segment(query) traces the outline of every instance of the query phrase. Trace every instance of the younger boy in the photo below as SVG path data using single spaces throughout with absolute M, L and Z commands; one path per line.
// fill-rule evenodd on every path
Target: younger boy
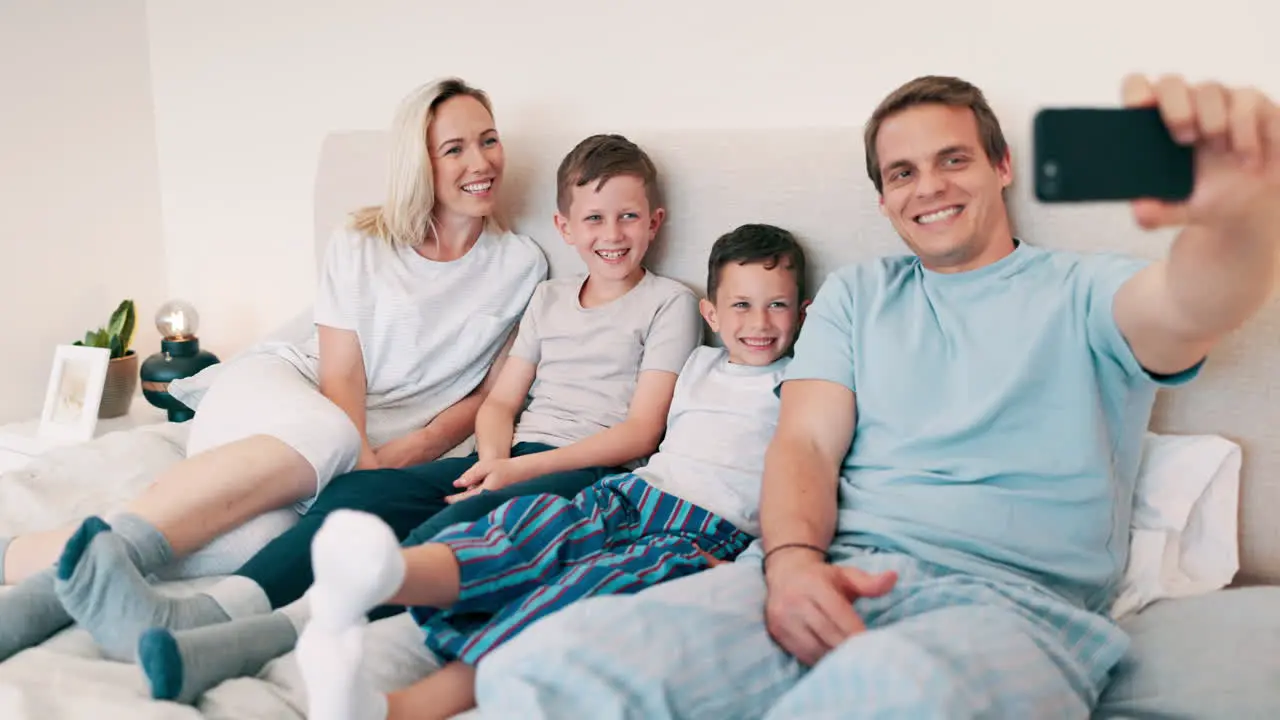
M 680 374 L 667 422 L 669 430 L 657 454 L 635 472 L 610 476 L 569 500 L 549 494 L 514 498 L 479 521 L 450 526 L 426 544 L 401 550 L 388 528 L 375 517 L 360 513 L 335 513 L 316 536 L 311 621 L 298 642 L 299 666 L 307 686 L 309 717 L 318 720 L 450 717 L 474 706 L 474 666 L 488 654 L 536 620 L 578 600 L 595 595 L 631 593 L 735 557 L 754 539 L 764 454 L 776 426 L 779 402 L 774 390 L 781 379 L 800 320 L 804 255 L 790 233 L 768 225 L 745 225 L 717 240 L 709 262 L 708 297 L 701 304 L 703 315 L 725 348 L 700 347 L 691 355 Z M 449 664 L 410 688 L 384 696 L 374 691 L 360 672 L 363 620 L 368 609 L 383 602 L 405 604 L 426 633 L 426 645 Z M 353 543 L 368 550 L 356 562 L 345 550 Z
M 584 139 L 565 157 L 557 171 L 558 203 L 557 228 L 586 264 L 586 274 L 544 281 L 534 292 L 522 318 L 508 358 L 499 370 L 476 419 L 477 453 L 403 469 L 358 471 L 333 479 L 298 523 L 267 545 L 231 577 L 202 594 L 172 599 L 155 592 L 138 573 L 100 573 L 103 532 L 80 544 L 88 551 L 62 560 L 77 567 L 70 580 L 91 585 L 79 597 L 108 599 L 76 616 L 112 656 L 140 659 L 156 697 L 192 701 L 203 688 L 243 669 L 246 655 L 270 658 L 291 650 L 298 636 L 288 616 L 265 614 L 298 600 L 311 584 L 311 541 L 328 513 L 338 509 L 360 510 L 381 517 L 399 538 L 436 517 L 439 527 L 476 520 L 514 496 L 547 492 L 570 497 L 601 478 L 631 466 L 658 449 L 678 372 L 703 335 L 696 294 L 684 285 L 646 270 L 643 260 L 665 217 L 658 200 L 656 168 L 644 150 L 619 135 L 597 135 Z M 258 622 L 224 635 L 219 629 L 183 639 L 169 631 L 199 628 L 253 616 Z

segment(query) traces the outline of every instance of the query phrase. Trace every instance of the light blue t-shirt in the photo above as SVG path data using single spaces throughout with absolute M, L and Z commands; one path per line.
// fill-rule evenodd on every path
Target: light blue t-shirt
M 828 277 L 809 310 L 785 380 L 816 379 L 837 383 L 855 391 L 857 412 L 855 435 L 841 472 L 836 544 L 898 551 L 963 572 L 1020 583 L 1035 582 L 1090 610 L 1106 609 L 1127 561 L 1130 515 L 1143 438 L 1158 386 L 1190 380 L 1199 366 L 1175 377 L 1154 378 L 1141 367 L 1114 322 L 1111 303 L 1116 291 L 1145 261 L 1114 255 L 1087 255 L 1047 250 L 1020 243 L 1009 256 L 977 270 L 946 275 L 924 269 L 915 256 L 888 258 L 841 269 Z

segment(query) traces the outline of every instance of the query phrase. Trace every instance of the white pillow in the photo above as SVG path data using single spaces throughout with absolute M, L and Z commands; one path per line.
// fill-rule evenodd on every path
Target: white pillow
M 1239 568 L 1238 539 L 1238 504 L 1242 450 L 1237 444 L 1217 435 L 1159 435 L 1150 432 L 1145 436 L 1143 457 L 1136 486 L 1129 562 L 1111 615 L 1118 620 L 1158 600 L 1206 593 L 1229 585 Z
M 227 363 L 237 358 L 239 354 L 223 359 L 220 363 L 207 367 L 195 375 L 171 381 L 167 389 L 171 396 L 181 402 L 193 411 L 197 410 L 204 395 L 216 380 Z M 296 345 L 301 345 L 308 341 L 314 331 L 313 314 L 312 308 L 308 307 L 281 325 L 243 352 L 252 352 L 272 343 L 286 343 Z

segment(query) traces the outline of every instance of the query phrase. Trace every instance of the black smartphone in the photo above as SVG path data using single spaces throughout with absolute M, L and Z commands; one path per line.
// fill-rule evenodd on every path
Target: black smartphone
M 1128 200 L 1146 198 L 1174 201 L 1184 200 L 1191 194 L 1194 179 L 1193 148 L 1175 142 L 1156 108 L 1097 109 L 1093 108 L 1047 108 L 1036 113 L 1033 130 L 1035 186 L 1036 198 L 1045 203 Z

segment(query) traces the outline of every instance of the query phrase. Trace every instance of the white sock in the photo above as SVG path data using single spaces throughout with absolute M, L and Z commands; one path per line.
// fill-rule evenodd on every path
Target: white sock
M 374 515 L 353 510 L 339 510 L 330 514 L 312 541 L 313 587 L 308 591 L 311 601 L 312 622 L 319 621 L 339 630 L 354 623 L 397 592 L 404 581 L 405 566 L 400 546 L 392 529 Z
M 312 542 L 312 560 L 315 580 L 308 594 L 311 616 L 297 643 L 297 662 L 307 688 L 308 716 L 311 720 L 385 720 L 387 713 L 386 696 L 374 690 L 362 667 L 367 612 L 394 594 L 404 581 L 405 567 L 398 542 L 389 527 L 375 516 L 355 511 L 339 510 L 330 515 Z
M 306 712 L 309 720 L 386 720 L 388 711 L 386 696 L 375 691 L 362 666 L 365 621 L 361 620 L 340 630 L 328 627 L 323 623 L 310 623 L 299 639 L 296 648 L 296 658 L 302 678 L 306 686 L 307 706 Z
M 308 590 L 302 597 L 290 604 L 276 610 L 275 612 L 287 618 L 293 626 L 297 635 L 301 636 L 311 618 L 310 595 Z

